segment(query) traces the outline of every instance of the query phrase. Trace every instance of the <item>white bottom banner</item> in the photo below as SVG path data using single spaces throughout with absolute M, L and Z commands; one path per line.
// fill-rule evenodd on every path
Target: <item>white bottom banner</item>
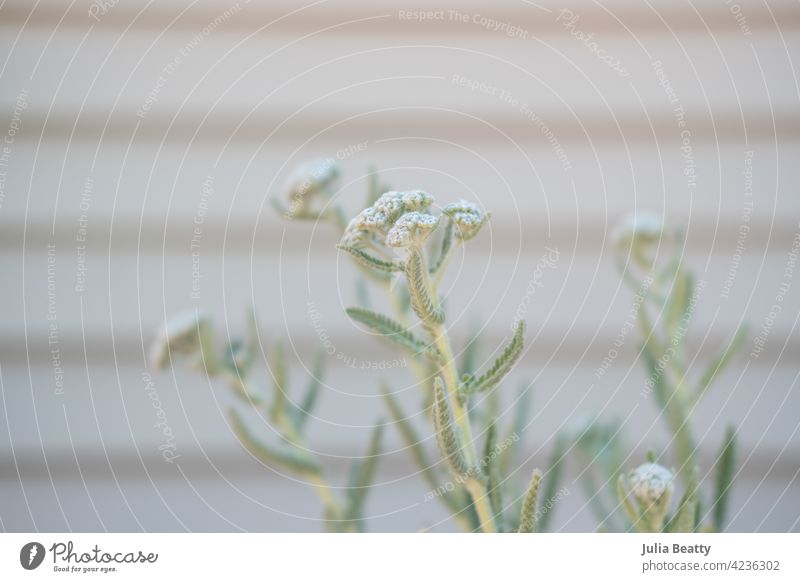
M 222 577 L 227 580 L 382 580 L 543 580 L 612 579 L 616 582 L 628 580 L 800 580 L 800 534 L 501 534 L 489 535 L 443 534 L 18 534 L 0 534 L 0 581 L 34 580 L 187 580 L 189 576 L 210 580 Z

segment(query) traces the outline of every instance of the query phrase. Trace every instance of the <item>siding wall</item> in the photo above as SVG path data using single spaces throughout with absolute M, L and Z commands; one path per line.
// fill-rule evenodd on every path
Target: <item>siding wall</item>
M 181 459 L 172 464 L 162 462 L 156 412 L 146 389 L 144 350 L 165 316 L 196 307 L 214 314 L 220 334 L 241 332 L 248 305 L 258 304 L 266 346 L 281 336 L 292 342 L 292 378 L 304 385 L 304 367 L 321 344 L 307 307 L 312 300 L 338 353 L 374 362 L 393 355 L 355 328 L 342 312 L 355 298 L 351 267 L 334 253 L 335 234 L 327 227 L 282 222 L 267 204 L 295 164 L 318 155 L 339 155 L 344 181 L 338 196 L 353 212 L 361 205 L 371 164 L 396 189 L 423 187 L 444 203 L 460 197 L 478 200 L 494 213 L 489 229 L 471 244 L 446 283 L 454 336 L 462 340 L 476 322 L 484 322 L 485 355 L 505 338 L 546 246 L 559 252 L 557 265 L 545 271 L 527 312 L 531 345 L 504 388 L 504 420 L 512 418 L 517 386 L 534 381 L 534 411 L 513 478 L 524 483 L 532 466 L 544 464 L 555 430 L 596 415 L 623 420 L 627 444 L 639 454 L 666 441 L 654 405 L 640 395 L 644 380 L 632 338 L 603 377 L 594 376 L 630 311 L 632 296 L 619 282 L 606 234 L 627 210 L 653 209 L 687 231 L 685 261 L 707 285 L 700 298 L 690 342 L 702 362 L 745 322 L 751 326 L 743 353 L 720 380 L 693 417 L 706 469 L 728 422 L 738 423 L 743 462 L 733 502 L 732 530 L 797 530 L 800 513 L 798 414 L 800 283 L 791 252 L 800 231 L 800 93 L 795 64 L 800 46 L 800 6 L 795 2 L 662 1 L 438 3 L 412 1 L 394 5 L 353 0 L 310 4 L 204 1 L 98 3 L 12 0 L 0 5 L 0 133 L 7 137 L 0 194 L 0 306 L 0 527 L 9 530 L 319 530 L 318 507 L 309 487 L 260 465 L 244 452 L 229 429 L 224 412 L 233 402 L 226 389 L 182 370 L 151 376 Z M 326 458 L 334 481 L 345 483 L 345 458 L 361 455 L 370 426 L 382 412 L 377 380 L 388 375 L 410 411 L 419 398 L 408 374 L 353 369 L 330 357 L 327 381 L 311 443 Z M 373 530 L 451 529 L 440 508 L 424 501 L 425 487 L 409 468 L 398 434 L 390 427 L 379 479 L 368 506 Z M 594 525 L 576 478 L 585 466 L 570 459 L 566 484 L 570 492 L 556 511 L 555 529 L 585 531 Z M 199 295 L 192 296 L 192 228 L 202 216 Z M 603 63 L 573 32 L 588 32 L 627 75 Z M 520 27 L 510 36 L 488 29 L 475 14 Z M 414 23 L 405 12 L 444 9 L 443 19 Z M 748 356 L 759 336 L 767 338 L 759 358 Z M 580 19 L 568 27 L 565 7 Z M 467 23 L 449 16 L 456 5 Z

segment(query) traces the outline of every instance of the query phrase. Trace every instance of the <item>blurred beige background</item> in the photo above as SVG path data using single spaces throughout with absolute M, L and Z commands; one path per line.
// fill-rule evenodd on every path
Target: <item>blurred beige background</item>
M 690 336 L 701 356 L 715 352 L 743 321 L 751 326 L 744 350 L 697 411 L 694 424 L 706 470 L 728 422 L 738 423 L 742 451 L 730 529 L 737 531 L 797 531 L 800 517 L 799 360 L 800 275 L 790 253 L 800 232 L 800 88 L 795 60 L 800 56 L 800 6 L 795 2 L 656 1 L 440 3 L 290 2 L 75 2 L 10 0 L 0 6 L 0 132 L 5 140 L 0 161 L 0 258 L 4 275 L 0 293 L 0 527 L 6 530 L 225 530 L 320 531 L 318 504 L 310 487 L 260 465 L 241 448 L 225 422 L 230 392 L 182 369 L 151 376 L 174 439 L 177 461 L 165 464 L 148 387 L 145 349 L 166 316 L 198 308 L 214 315 L 220 337 L 241 333 L 249 304 L 258 305 L 265 343 L 286 336 L 294 349 L 292 379 L 305 387 L 304 365 L 321 345 L 307 307 L 312 300 L 338 351 L 370 362 L 394 355 L 351 325 L 342 308 L 356 301 L 351 266 L 335 253 L 336 236 L 327 225 L 293 224 L 280 220 L 268 204 L 295 165 L 317 155 L 338 158 L 344 175 L 338 197 L 355 213 L 363 202 L 370 165 L 395 189 L 428 189 L 441 205 L 462 197 L 479 202 L 493 213 L 492 222 L 451 269 L 447 285 L 453 335 L 461 340 L 481 321 L 486 354 L 505 338 L 546 247 L 559 250 L 558 264 L 545 271 L 526 311 L 531 346 L 504 387 L 506 421 L 519 384 L 533 381 L 533 410 L 514 478 L 524 483 L 532 466 L 543 466 L 556 430 L 596 415 L 620 419 L 636 464 L 647 447 L 662 447 L 666 438 L 653 403 L 640 395 L 644 380 L 632 337 L 604 377 L 594 377 L 629 312 L 633 297 L 619 282 L 607 236 L 617 219 L 630 210 L 655 210 L 688 233 L 685 261 L 706 284 Z M 409 375 L 348 368 L 332 357 L 312 440 L 338 484 L 346 482 L 346 459 L 362 454 L 367 434 L 382 411 L 377 381 L 388 376 L 410 411 L 418 401 Z M 397 432 L 389 426 L 379 480 L 367 503 L 371 531 L 452 530 L 438 504 L 424 502 L 426 487 L 412 473 Z M 596 526 L 575 478 L 585 467 L 572 458 L 567 466 L 568 495 L 556 509 L 553 530 L 587 531 Z M 197 256 L 190 245 L 196 219 L 203 223 Z M 754 340 L 766 329 L 764 351 L 753 358 Z M 771 313 L 787 281 L 779 314 Z M 418 10 L 440 11 L 419 22 Z

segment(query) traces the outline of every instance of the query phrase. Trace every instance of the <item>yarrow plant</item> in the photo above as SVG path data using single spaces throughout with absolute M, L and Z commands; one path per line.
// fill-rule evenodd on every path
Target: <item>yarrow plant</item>
M 652 395 L 673 436 L 674 452 L 648 453 L 647 462 L 628 470 L 618 423 L 598 419 L 572 427 L 557 434 L 547 472 L 534 470 L 525 488 L 517 489 L 509 476 L 512 454 L 528 421 L 527 389 L 518 397 L 514 421 L 502 437 L 498 419 L 498 388 L 523 354 L 525 323 L 520 320 L 492 363 L 478 370 L 474 337 L 456 355 L 439 289 L 451 257 L 482 232 L 491 215 L 473 202 L 460 200 L 437 207 L 433 195 L 423 190 L 395 191 L 381 184 L 373 170 L 364 208 L 352 216 L 337 201 L 339 170 L 333 160 L 323 159 L 299 166 L 287 180 L 286 204 L 273 199 L 274 206 L 286 219 L 328 222 L 340 232 L 339 248 L 361 269 L 356 282 L 358 304 L 345 310 L 350 318 L 409 357 L 442 462 L 435 462 L 385 379 L 380 386 L 387 410 L 429 490 L 426 499 L 437 498 L 467 531 L 530 533 L 547 529 L 555 502 L 570 492 L 558 488 L 568 452 L 588 462 L 580 482 L 603 530 L 633 530 L 645 532 L 723 530 L 735 466 L 735 432 L 730 429 L 716 462 L 716 486 L 705 514 L 690 420 L 695 405 L 729 361 L 742 339 L 740 331 L 702 374 L 690 377 L 684 342 L 702 283 L 698 284 L 680 261 L 681 236 L 667 233 L 659 215 L 642 213 L 626 217 L 612 235 L 622 278 L 643 300 L 637 314 L 643 340 L 641 352 L 648 376 L 642 396 Z M 381 454 L 382 422 L 377 422 L 365 456 L 353 462 L 351 478 L 342 495 L 335 493 L 306 439 L 308 420 L 319 395 L 323 368 L 320 356 L 303 397 L 290 398 L 286 360 L 279 342 L 264 356 L 274 385 L 270 394 L 256 388 L 252 377 L 261 352 L 255 315 L 251 314 L 247 338 L 230 342 L 220 354 L 216 348 L 209 316 L 197 313 L 176 317 L 163 328 L 152 345 L 151 362 L 162 369 L 181 356 L 207 376 L 223 378 L 239 398 L 267 422 L 277 436 L 275 445 L 255 436 L 239 411 L 231 410 L 231 427 L 246 448 L 266 465 L 301 476 L 317 489 L 329 531 L 364 531 L 363 506 Z M 381 289 L 391 301 L 392 313 L 372 311 L 367 280 Z M 684 494 L 674 503 L 679 488 Z
M 699 401 L 707 392 L 714 381 L 730 362 L 744 339 L 744 328 L 740 328 L 720 352 L 700 374 L 692 373 L 686 340 L 700 294 L 706 284 L 699 281 L 684 267 L 682 259 L 684 237 L 680 231 L 669 232 L 658 214 L 645 212 L 626 216 L 612 235 L 621 276 L 634 292 L 643 294 L 643 302 L 637 314 L 642 337 L 641 356 L 648 374 L 642 396 L 653 398 L 672 435 L 673 453 L 651 454 L 650 462 L 618 478 L 619 498 L 633 526 L 640 531 L 723 531 L 726 522 L 728 501 L 735 471 L 735 427 L 729 427 L 715 464 L 716 480 L 709 510 L 705 511 L 699 485 L 699 469 L 696 461 L 698 445 L 692 434 L 691 416 Z M 676 481 L 682 482 L 685 492 L 672 518 L 665 520 Z M 656 459 L 671 458 L 677 468 L 673 471 L 655 463 Z
M 362 510 L 381 454 L 382 422 L 376 422 L 366 456 L 353 461 L 350 481 L 344 489 L 344 499 L 338 499 L 333 487 L 327 482 L 321 463 L 308 446 L 306 438 L 307 424 L 318 399 L 323 371 L 321 356 L 312 371 L 309 385 L 302 397 L 295 400 L 290 395 L 286 362 L 281 343 L 276 343 L 271 350 L 271 357 L 268 363 L 273 385 L 271 395 L 256 387 L 252 379 L 260 345 L 255 314 L 250 313 L 248 338 L 230 342 L 220 355 L 213 340 L 212 321 L 207 315 L 195 312 L 179 315 L 167 323 L 158 334 L 151 347 L 151 363 L 158 369 L 165 369 L 181 357 L 188 359 L 194 369 L 198 369 L 210 378 L 220 378 L 226 381 L 235 395 L 270 424 L 277 436 L 275 445 L 255 436 L 237 409 L 230 409 L 231 427 L 241 442 L 255 458 L 276 470 L 289 472 L 313 485 L 323 505 L 327 531 L 344 532 L 363 531 L 365 525 Z
M 458 245 L 475 237 L 489 218 L 477 205 L 464 201 L 448 204 L 438 216 L 431 210 L 434 200 L 428 192 L 414 190 L 404 192 L 390 191 L 383 194 L 370 206 L 358 213 L 345 230 L 339 248 L 355 257 L 359 264 L 381 273 L 402 273 L 411 308 L 421 326 L 423 337 L 418 337 L 403 324 L 387 316 L 361 308 L 347 310 L 352 318 L 411 352 L 412 357 L 427 357 L 433 369 L 433 421 L 439 448 L 453 476 L 464 484 L 476 513 L 481 532 L 502 531 L 507 525 L 503 510 L 496 466 L 482 464 L 471 426 L 469 401 L 471 396 L 493 389 L 510 371 L 523 351 L 524 322 L 519 323 L 513 336 L 494 363 L 482 375 L 459 374 L 445 323 L 446 315 L 440 299 L 438 287 L 441 274 Z M 536 512 L 537 477 L 530 487 L 517 527 L 522 531 L 533 531 L 534 525 L 528 518 Z M 444 221 L 444 232 L 434 249 L 425 244 L 431 235 Z

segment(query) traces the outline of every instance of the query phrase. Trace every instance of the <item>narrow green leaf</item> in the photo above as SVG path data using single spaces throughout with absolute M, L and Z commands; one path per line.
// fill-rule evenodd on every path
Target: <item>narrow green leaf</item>
M 339 244 L 337 248 L 346 252 L 355 258 L 357 262 L 364 266 L 380 272 L 389 273 L 399 272 L 403 271 L 405 267 L 403 263 L 397 260 L 387 260 L 376 257 L 361 249 L 354 247 Z
M 480 342 L 478 332 L 476 328 L 471 334 L 464 347 L 461 354 L 460 371 L 461 375 L 472 375 L 475 371 L 477 358 L 480 348 Z
M 537 531 L 537 506 L 539 489 L 542 476 L 541 472 L 537 468 L 533 472 L 530 484 L 523 501 L 520 518 L 519 533 L 533 533 Z
M 419 469 L 423 478 L 432 491 L 438 491 L 441 486 L 441 475 L 435 470 L 435 466 L 430 460 L 422 445 L 422 441 L 397 400 L 386 385 L 382 385 L 382 392 L 393 421 L 398 429 L 409 452 L 415 464 Z M 440 497 L 443 502 L 454 515 L 464 517 L 464 512 L 471 502 L 463 489 L 457 488 L 444 492 Z
M 434 403 L 434 422 L 437 440 L 441 452 L 454 476 L 459 477 L 474 477 L 476 469 L 469 466 L 463 454 L 462 447 L 458 434 L 454 426 L 452 414 L 446 393 L 441 379 L 436 377 L 434 383 L 435 396 Z
M 351 475 L 347 493 L 348 501 L 345 513 L 345 521 L 355 522 L 355 529 L 363 531 L 362 509 L 374 476 L 381 453 L 381 443 L 383 432 L 383 421 L 379 420 L 372 433 L 366 457 L 354 461 L 351 468 Z
M 288 448 L 280 449 L 257 440 L 249 431 L 236 411 L 232 409 L 230 413 L 231 419 L 231 425 L 240 442 L 255 456 L 266 464 L 290 470 L 304 475 L 318 475 L 320 469 L 317 463 L 307 455 L 299 453 L 296 449 Z
M 666 313 L 666 321 L 671 338 L 676 337 L 679 326 L 688 324 L 688 321 L 682 321 L 688 318 L 689 314 L 691 298 L 694 292 L 694 279 L 691 273 L 684 271 L 683 269 L 677 268 L 674 276 L 675 278 L 670 295 L 667 300 Z
M 303 426 L 312 413 L 319 395 L 322 384 L 322 378 L 324 374 L 326 353 L 321 350 L 316 356 L 311 372 L 311 376 L 307 390 L 301 403 L 296 409 L 295 421 L 298 431 L 302 431 Z
M 697 491 L 699 479 L 699 471 L 697 467 L 694 467 L 690 475 L 686 491 L 680 502 L 675 514 L 670 521 L 664 528 L 664 531 L 671 532 L 690 533 L 696 531 L 697 527 L 696 519 L 697 499 Z
M 384 315 L 363 308 L 351 307 L 346 310 L 347 314 L 354 320 L 366 326 L 383 337 L 411 351 L 412 355 L 422 354 L 434 361 L 438 361 L 439 357 L 438 351 L 432 346 L 418 339 L 414 334 L 399 323 Z
M 556 438 L 547 469 L 543 497 L 544 503 L 555 504 L 561 482 L 563 471 L 563 465 L 566 454 L 566 440 L 561 433 Z M 539 531 L 546 531 L 550 522 L 554 507 L 549 507 L 547 511 L 543 512 L 540 516 L 539 521 Z
M 693 398 L 693 403 L 698 400 L 730 362 L 741 346 L 746 336 L 746 328 L 743 326 L 738 329 L 736 333 L 724 350 L 712 362 L 702 377 L 695 391 Z
M 441 306 L 435 305 L 429 293 L 429 283 L 427 271 L 425 267 L 421 249 L 411 247 L 409 251 L 405 270 L 409 291 L 411 306 L 418 317 L 425 323 L 429 325 L 437 325 L 444 322 L 445 316 Z
M 658 370 L 657 356 L 652 351 L 649 343 L 645 343 L 641 350 L 644 366 L 650 382 L 652 382 L 652 389 L 656 402 L 660 409 L 664 410 L 666 409 L 671 395 L 666 393 L 666 383 L 664 377 L 666 370 Z
M 226 366 L 223 370 L 224 374 L 233 393 L 244 402 L 251 406 L 259 407 L 263 405 L 264 401 L 259 395 L 252 392 L 248 389 L 246 382 L 239 373 L 235 370 L 233 366 Z
M 280 426 L 285 422 L 288 405 L 288 396 L 287 391 L 288 385 L 288 381 L 284 349 L 281 341 L 277 341 L 274 346 L 270 358 L 270 370 L 273 381 L 273 400 L 270 412 L 270 417 L 274 423 Z
M 464 395 L 469 395 L 481 392 L 489 388 L 496 386 L 511 369 L 521 355 L 524 344 L 524 331 L 525 325 L 524 321 L 520 321 L 517 325 L 514 335 L 501 354 L 487 371 L 483 375 L 476 379 L 473 376 L 461 385 L 460 389 Z
M 504 448 L 500 456 L 499 465 L 501 474 L 509 474 L 510 465 L 517 445 L 523 441 L 523 434 L 530 417 L 532 388 L 530 384 L 522 383 L 519 389 L 519 394 L 514 405 L 514 416 L 512 424 L 508 431 L 506 438 L 506 442 L 510 441 L 514 443 Z
M 646 532 L 646 528 L 643 527 L 643 521 L 640 516 L 638 511 L 634 506 L 630 498 L 626 477 L 623 472 L 617 479 L 617 492 L 619 501 L 633 526 L 640 532 Z
M 736 433 L 734 425 L 727 429 L 724 442 L 716 462 L 716 472 L 715 495 L 713 507 L 713 514 L 714 524 L 717 531 L 723 531 L 727 517 L 729 498 L 733 483 L 735 472 L 737 452 L 736 447 Z
M 492 421 L 487 430 L 487 435 L 482 462 L 485 476 L 486 476 L 486 486 L 490 504 L 500 531 L 502 531 L 504 522 L 503 513 L 502 487 L 498 470 L 497 433 L 496 422 Z

